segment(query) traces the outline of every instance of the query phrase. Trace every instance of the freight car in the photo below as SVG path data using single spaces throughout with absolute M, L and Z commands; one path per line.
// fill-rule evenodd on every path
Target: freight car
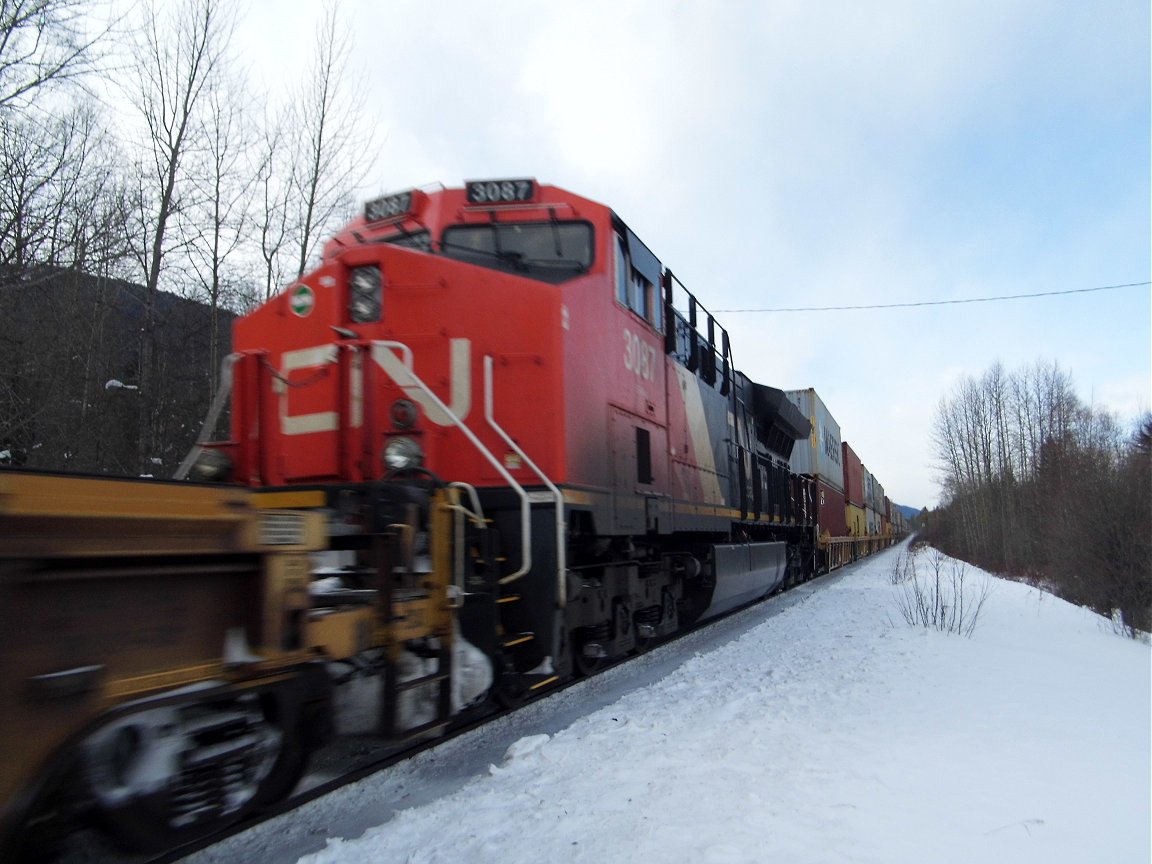
M 309 752 L 323 742 L 328 728 L 330 685 L 325 665 L 292 636 L 310 571 L 309 553 L 322 545 L 321 518 L 308 513 L 256 510 L 242 490 L 173 483 L 55 476 L 0 470 L 0 829 L 0 861 L 45 855 L 61 825 L 85 821 L 100 823 L 137 848 L 162 848 L 236 818 L 292 791 Z
M 154 846 L 203 833 L 287 793 L 333 719 L 327 682 L 369 677 L 377 683 L 376 731 L 391 741 L 435 735 L 494 701 L 513 704 L 882 545 L 886 538 L 845 538 L 847 488 L 840 429 L 814 390 L 782 392 L 737 370 L 727 331 L 613 210 L 557 187 L 514 179 L 470 182 L 462 188 L 414 189 L 378 198 L 326 244 L 319 267 L 236 323 L 226 378 L 231 386 L 231 437 L 202 445 L 187 466 L 195 485 L 57 489 L 29 487 L 49 480 L 1 474 L 0 545 L 2 730 L 7 741 L 30 741 L 32 728 L 52 730 L 0 773 L 4 827 L 10 844 L 79 813 L 97 817 L 135 845 Z M 47 514 L 37 508 L 72 495 L 76 503 Z

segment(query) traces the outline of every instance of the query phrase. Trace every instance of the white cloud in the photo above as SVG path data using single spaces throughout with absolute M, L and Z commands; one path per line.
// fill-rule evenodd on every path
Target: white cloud
M 847 3 L 677 0 L 476 3 L 450 0 L 430 5 L 363 1 L 343 6 L 354 22 L 354 70 L 363 77 L 382 144 L 367 159 L 370 191 L 486 176 L 534 176 L 613 206 L 709 309 L 812 306 L 989 296 L 1091 287 L 1149 278 L 1149 11 L 1146 0 L 1116 0 L 1090 5 L 1042 0 Z M 1147 288 L 1112 295 L 865 313 L 723 315 L 739 366 L 763 384 L 817 387 L 894 498 L 913 504 L 932 492 L 926 429 L 937 402 L 961 373 L 978 375 L 999 357 L 1009 369 L 1042 358 L 1063 360 L 1087 375 L 1077 386 L 1116 407 L 1148 402 L 1150 314 Z M 256 0 L 247 20 L 259 35 L 281 74 L 310 43 L 302 37 L 316 11 Z

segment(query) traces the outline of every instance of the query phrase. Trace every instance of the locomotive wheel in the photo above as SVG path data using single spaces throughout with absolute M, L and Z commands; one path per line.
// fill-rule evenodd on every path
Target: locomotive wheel
M 659 638 L 655 636 L 649 637 L 644 637 L 637 635 L 634 640 L 635 647 L 634 652 L 637 655 L 644 654 L 656 646 L 659 642 Z
M 506 675 L 493 689 L 494 695 L 498 704 L 507 709 L 514 709 L 523 705 L 527 700 L 528 690 L 512 675 Z
M 616 621 L 606 620 L 594 625 L 577 628 L 572 636 L 573 669 L 579 676 L 588 676 L 594 674 L 608 665 L 609 658 L 603 645 L 614 642 L 618 627 L 621 633 L 626 633 L 631 621 L 618 611 Z M 596 645 L 591 655 L 586 652 L 586 647 Z
M 591 676 L 604 668 L 607 664 L 607 658 L 603 656 L 589 656 L 585 654 L 584 649 L 585 643 L 592 640 L 574 640 L 573 659 L 573 666 L 576 673 L 583 677 Z

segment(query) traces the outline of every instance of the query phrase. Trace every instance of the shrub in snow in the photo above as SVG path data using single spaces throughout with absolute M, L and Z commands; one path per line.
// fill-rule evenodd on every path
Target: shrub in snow
M 919 626 L 971 637 L 976 626 L 980 612 L 991 591 L 991 583 L 986 573 L 971 579 L 966 563 L 948 557 L 936 550 L 919 551 L 898 555 L 891 572 L 891 581 L 896 587 L 897 606 L 904 620 L 911 626 Z

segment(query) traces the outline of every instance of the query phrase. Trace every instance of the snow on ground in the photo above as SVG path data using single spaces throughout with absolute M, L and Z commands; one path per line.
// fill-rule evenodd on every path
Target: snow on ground
M 994 579 L 972 638 L 909 627 L 902 618 L 891 577 L 897 550 L 862 563 L 725 645 L 688 658 L 664 678 L 574 721 L 566 728 L 517 740 L 500 763 L 439 800 L 403 811 L 354 839 L 329 838 L 327 848 L 299 859 L 302 864 L 358 862 L 624 862 L 963 862 L 1149 862 L 1151 850 L 1150 646 L 1117 636 L 1105 619 L 1019 584 Z

